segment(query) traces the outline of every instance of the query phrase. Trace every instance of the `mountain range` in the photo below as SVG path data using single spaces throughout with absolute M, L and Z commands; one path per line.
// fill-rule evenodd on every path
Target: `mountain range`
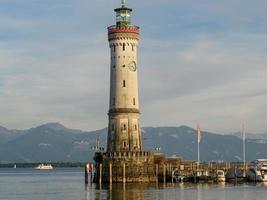
M 106 146 L 107 130 L 106 128 L 99 130 L 88 132 L 74 129 L 70 129 L 65 127 L 59 123 L 49 123 L 37 127 L 26 130 L 11 130 L 0 126 L 0 163 L 10 163 L 19 162 L 23 163 L 38 162 L 85 162 L 92 161 L 97 138 L 99 138 L 101 148 Z M 160 150 L 156 153 L 161 153 L 167 156 L 178 156 L 185 160 L 197 160 L 197 135 L 196 130 L 186 126 L 178 127 L 146 127 L 142 128 L 143 144 L 145 150 L 156 151 L 155 149 Z M 201 161 L 215 161 L 240 162 L 242 159 L 242 140 L 239 133 L 226 135 L 218 134 L 202 131 L 202 137 L 200 145 L 200 153 Z M 263 158 L 267 157 L 267 133 L 265 134 L 249 134 L 246 140 L 246 158 L 248 162 L 259 158 Z

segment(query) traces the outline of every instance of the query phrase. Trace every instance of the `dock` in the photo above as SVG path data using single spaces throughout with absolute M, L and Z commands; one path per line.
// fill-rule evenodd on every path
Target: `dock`
M 89 179 L 85 177 L 85 180 L 90 180 L 96 183 L 123 183 L 146 182 L 173 183 L 182 182 L 201 183 L 199 182 L 208 183 L 213 183 L 225 181 L 234 183 L 247 182 L 246 173 L 249 167 L 249 163 L 239 163 L 217 162 L 199 163 L 196 161 L 188 161 L 177 158 L 167 158 L 162 155 L 152 155 L 152 153 L 148 153 L 144 155 L 133 155 L 131 154 L 118 154 L 115 163 L 113 154 L 112 159 L 108 158 L 106 154 L 102 162 L 97 161 L 95 165 L 95 172 Z M 143 164 L 141 165 L 131 163 L 130 164 L 125 160 L 133 157 L 137 164 L 138 160 L 142 159 Z M 218 170 L 224 173 L 225 179 L 218 178 Z M 149 157 L 149 162 L 145 161 Z

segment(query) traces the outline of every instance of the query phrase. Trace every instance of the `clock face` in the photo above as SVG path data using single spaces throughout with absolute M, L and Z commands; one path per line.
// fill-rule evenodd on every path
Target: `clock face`
M 135 72 L 133 71 L 136 71 L 136 63 L 133 61 L 129 63 L 128 67 L 131 71 Z

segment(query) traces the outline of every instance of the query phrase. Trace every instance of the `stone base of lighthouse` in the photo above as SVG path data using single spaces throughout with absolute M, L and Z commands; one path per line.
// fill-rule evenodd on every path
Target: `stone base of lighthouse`
M 96 170 L 94 178 L 94 181 L 98 183 L 112 183 L 110 182 L 117 183 L 134 183 L 142 182 L 144 183 L 157 182 L 156 171 L 154 161 L 154 154 L 151 152 L 140 151 L 142 152 L 123 152 L 101 153 L 96 153 L 95 156 L 96 166 Z

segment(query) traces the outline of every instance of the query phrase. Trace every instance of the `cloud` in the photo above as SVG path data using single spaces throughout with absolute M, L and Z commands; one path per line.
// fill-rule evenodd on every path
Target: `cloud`
M 264 123 L 266 106 L 266 64 L 266 14 L 264 10 L 267 4 L 263 1 L 252 2 L 248 1 L 211 1 L 199 2 L 191 1 L 158 0 L 151 2 L 145 2 L 133 1 L 128 3 L 134 8 L 133 18 L 134 24 L 141 25 L 141 35 L 138 66 L 139 72 L 141 109 L 143 125 L 194 125 L 199 122 L 208 130 L 223 132 L 232 132 L 238 130 L 242 120 L 246 120 L 252 132 L 267 130 L 266 124 Z M 0 6 L 0 124 L 12 128 L 27 128 L 51 121 L 58 121 L 70 127 L 90 130 L 107 126 L 107 118 L 109 91 L 109 52 L 106 29 L 107 26 L 114 24 L 115 14 L 112 9 L 120 5 L 118 1 L 92 1 L 80 0 L 76 1 L 66 0 L 53 1 L 17 0 L 2 0 Z
M 267 99 L 266 86 L 267 82 L 264 78 L 267 74 L 266 68 L 267 60 L 260 48 L 256 48 L 261 41 L 253 45 L 248 48 L 244 48 L 240 45 L 236 46 L 226 42 L 224 37 L 216 40 L 207 40 L 207 38 L 199 38 L 186 48 L 176 49 L 173 53 L 169 53 L 155 56 L 152 66 L 143 66 L 143 77 L 149 77 L 149 81 L 145 78 L 142 82 L 145 88 L 141 89 L 144 100 L 143 112 L 144 116 L 144 123 L 151 125 L 155 123 L 162 126 L 167 124 L 171 125 L 186 124 L 193 126 L 197 123 L 201 123 L 208 129 L 221 132 L 230 132 L 238 129 L 243 120 L 250 124 L 251 131 L 256 130 L 264 131 L 266 115 L 262 110 L 265 105 L 264 103 Z M 158 113 L 159 118 L 152 117 Z M 166 114 L 161 117 L 162 112 Z M 258 116 L 254 116 L 257 112 Z M 175 44 L 172 46 L 179 46 Z

